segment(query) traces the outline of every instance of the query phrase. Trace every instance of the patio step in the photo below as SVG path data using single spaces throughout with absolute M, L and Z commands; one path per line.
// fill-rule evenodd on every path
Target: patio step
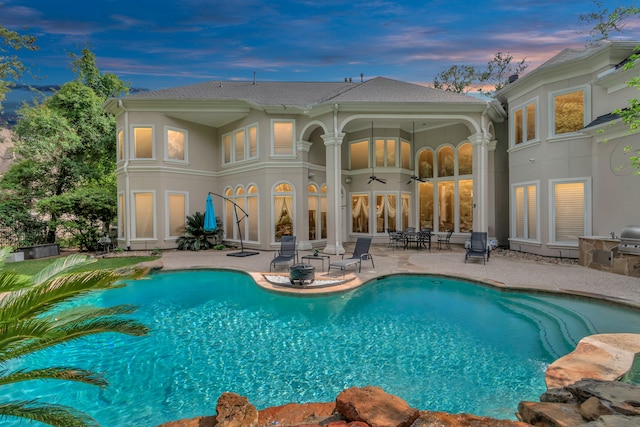
M 512 297 L 509 302 L 500 303 L 508 310 L 537 325 L 542 344 L 549 354 L 555 358 L 559 358 L 567 353 L 567 348 L 571 351 L 583 337 L 599 333 L 594 325 L 582 315 L 571 309 L 558 304 L 540 300 L 530 297 Z

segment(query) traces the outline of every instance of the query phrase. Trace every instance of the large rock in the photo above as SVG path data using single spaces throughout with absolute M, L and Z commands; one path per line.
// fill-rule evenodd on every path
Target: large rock
M 336 402 L 329 402 L 325 403 L 310 403 L 302 404 L 292 403 L 280 406 L 265 408 L 259 412 L 259 426 L 289 425 L 301 425 L 324 424 L 342 419 L 339 415 L 335 414 Z
M 612 409 L 612 412 L 624 415 L 640 416 L 640 386 L 614 381 L 604 381 L 592 379 L 584 379 L 565 388 L 578 398 L 578 402 L 582 403 L 591 398 L 595 397 L 606 406 Z M 640 418 L 638 422 L 640 426 Z
M 482 417 L 469 414 L 451 414 L 444 412 L 421 411 L 418 419 L 413 423 L 411 427 L 496 427 L 529 427 L 530 425 L 523 422 L 516 421 L 502 420 L 486 417 Z
M 521 402 L 518 407 L 519 419 L 524 422 L 535 426 L 550 427 L 568 427 L 579 426 L 586 423 L 581 414 L 579 404 L 540 402 Z
M 384 392 L 381 388 L 372 386 L 367 386 L 362 388 L 354 387 L 345 390 L 339 394 L 336 400 L 336 410 L 342 415 L 350 421 L 361 421 L 366 423 L 372 427 L 408 427 L 418 418 L 419 413 L 418 409 L 412 408 L 402 399 Z
M 189 419 L 184 419 L 170 422 L 159 425 L 158 427 L 212 427 L 216 426 L 215 416 L 202 416 L 198 417 Z
M 216 409 L 217 414 L 216 417 L 217 427 L 258 427 L 258 412 L 256 408 L 248 402 L 248 399 L 235 393 L 226 392 L 219 397 Z

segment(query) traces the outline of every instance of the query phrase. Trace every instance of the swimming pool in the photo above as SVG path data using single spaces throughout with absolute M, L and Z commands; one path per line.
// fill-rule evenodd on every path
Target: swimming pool
M 125 303 L 141 306 L 135 316 L 153 329 L 148 337 L 131 337 L 106 334 L 31 356 L 23 362 L 29 366 L 69 365 L 103 371 L 111 385 L 105 389 L 66 382 L 28 382 L 7 390 L 11 399 L 39 398 L 45 402 L 71 405 L 90 414 L 104 426 L 152 426 L 176 419 L 215 414 L 216 401 L 222 392 L 230 391 L 246 396 L 258 409 L 292 402 L 331 401 L 346 387 L 376 385 L 421 409 L 468 413 L 512 419 L 520 400 L 537 400 L 544 389 L 544 373 L 548 364 L 573 349 L 579 338 L 595 333 L 640 332 L 640 312 L 621 307 L 556 296 L 507 292 L 461 281 L 429 276 L 399 276 L 382 279 L 346 294 L 304 298 L 269 293 L 255 285 L 249 276 L 234 271 L 202 271 L 159 273 L 124 288 L 87 297 L 92 303 L 108 306 Z M 9 425 L 36 425 L 18 422 Z

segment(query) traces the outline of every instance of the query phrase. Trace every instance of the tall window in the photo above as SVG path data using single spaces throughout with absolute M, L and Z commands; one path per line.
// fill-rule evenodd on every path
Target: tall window
M 573 90 L 575 91 L 557 93 L 552 95 L 553 119 L 553 135 L 559 135 L 576 132 L 583 128 L 587 120 L 586 116 L 587 110 L 585 107 L 585 89 Z
M 224 227 L 225 238 L 230 239 L 236 239 L 236 222 L 234 204 L 234 191 L 230 188 L 226 188 L 224 194 L 225 198 Z
M 433 152 L 429 149 L 424 149 L 419 152 L 418 161 L 418 176 L 423 179 L 433 178 L 434 157 Z
M 254 185 L 250 185 L 246 188 L 240 185 L 236 187 L 235 191 L 230 188 L 225 189 L 224 194 L 225 198 L 224 227 L 224 232 L 227 239 L 239 240 L 241 238 L 246 241 L 258 242 L 259 236 L 258 188 Z M 246 218 L 243 209 L 248 215 Z M 238 219 L 240 219 L 240 223 L 238 225 Z M 234 203 L 238 206 L 237 209 Z
M 123 238 L 125 237 L 125 225 L 126 221 L 125 208 L 125 197 L 124 193 L 118 193 L 118 207 L 117 205 L 118 212 L 118 237 Z
M 412 151 L 411 148 L 411 143 L 407 141 L 402 140 L 401 143 L 401 168 L 406 169 L 411 169 L 411 155 Z
M 458 175 L 468 175 L 472 174 L 472 146 L 469 142 L 461 144 L 458 148 Z
M 294 229 L 294 222 L 293 197 L 294 195 L 293 188 L 290 184 L 284 183 L 279 183 L 274 187 L 273 202 L 274 224 L 274 233 L 275 241 L 280 242 L 283 235 L 292 236 Z
M 224 163 L 240 162 L 246 160 L 257 158 L 258 154 L 258 141 L 257 143 L 258 131 L 257 124 L 247 126 L 237 129 L 222 136 L 223 152 Z
M 458 180 L 458 195 L 459 217 L 459 231 L 463 233 L 471 232 L 473 227 L 473 180 Z M 450 227 L 449 229 L 443 229 L 440 231 L 447 231 L 455 229 Z
M 396 230 L 398 225 L 397 222 L 397 193 L 379 193 L 375 195 L 376 205 L 376 233 L 381 234 L 386 233 L 387 228 L 389 229 Z
M 166 160 L 177 161 L 187 161 L 186 151 L 187 149 L 187 131 L 183 130 L 166 127 L 165 130 L 165 140 L 166 144 L 165 148 L 166 154 Z
M 369 194 L 352 194 L 352 233 L 369 233 Z
M 537 131 L 536 114 L 537 102 L 533 101 L 512 111 L 513 122 L 512 139 L 514 145 L 517 145 L 529 142 L 537 139 Z
M 254 185 L 250 185 L 247 189 L 246 196 L 247 213 L 250 215 L 246 220 L 246 225 L 247 229 L 245 235 L 247 236 L 247 240 L 257 242 L 259 241 L 259 211 L 258 188 Z
M 134 194 L 134 211 L 135 223 L 134 237 L 138 239 L 150 239 L 154 238 L 154 212 L 153 203 L 154 196 L 152 192 L 138 192 Z
M 272 154 L 278 156 L 291 156 L 295 155 L 294 146 L 294 136 L 295 132 L 294 125 L 294 121 L 290 120 L 286 121 L 272 120 Z
M 369 166 L 369 140 L 350 142 L 350 170 L 367 169 Z
M 133 144 L 134 150 L 134 159 L 153 159 L 153 127 L 134 127 L 134 132 L 133 130 L 134 138 Z
M 434 186 L 433 182 L 421 182 L 418 187 L 419 207 L 419 228 L 429 228 L 434 229 Z
M 531 240 L 538 240 L 537 230 L 538 208 L 537 189 L 538 183 L 532 183 L 530 184 L 517 184 L 512 187 L 512 195 L 514 202 L 512 220 L 513 237 L 518 239 Z
M 392 167 L 396 166 L 396 144 L 398 142 L 394 139 L 375 139 L 375 167 Z
M 309 235 L 309 240 L 318 240 L 327 238 L 326 217 L 326 186 L 322 186 L 320 192 L 315 184 L 310 184 L 308 187 L 308 213 Z
M 166 198 L 167 214 L 168 218 L 166 235 L 170 238 L 176 238 L 185 234 L 185 224 L 187 212 L 187 201 L 186 203 L 187 193 L 167 192 Z
M 438 177 L 448 177 L 454 175 L 454 152 L 453 147 L 449 146 L 443 146 L 438 150 L 438 154 L 437 158 L 438 162 Z
M 440 181 L 437 186 L 438 196 L 438 217 L 439 221 L 438 230 L 445 231 L 454 229 L 455 223 L 454 215 L 455 211 L 454 196 L 455 196 L 454 189 L 454 181 Z
M 124 158 L 124 131 L 120 128 L 117 133 L 117 161 L 122 161 Z
M 554 180 L 550 181 L 550 190 L 552 201 L 552 238 L 555 243 L 568 243 L 577 244 L 579 236 L 589 235 L 589 220 L 588 216 L 589 208 L 589 199 L 588 194 L 589 179 L 582 179 L 580 180 Z
M 403 230 L 410 226 L 410 221 L 411 217 L 410 215 L 411 197 L 410 193 L 403 193 L 401 197 L 402 203 L 402 209 L 401 226 Z

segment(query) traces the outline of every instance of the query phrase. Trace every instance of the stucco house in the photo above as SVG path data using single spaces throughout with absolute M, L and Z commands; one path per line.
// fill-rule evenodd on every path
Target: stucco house
M 583 51 L 566 50 L 499 92 L 496 100 L 490 101 L 381 77 L 333 83 L 215 81 L 131 95 L 105 103 L 117 119 L 118 246 L 133 249 L 173 248 L 182 231 L 186 215 L 204 211 L 207 193 L 215 193 L 216 215 L 222 219 L 226 242 L 237 243 L 241 237 L 245 247 L 266 250 L 278 248 L 281 235 L 296 234 L 299 249 L 317 248 L 332 254 L 344 253 L 343 244 L 364 235 L 386 244 L 389 229 L 431 228 L 436 232 L 453 231 L 452 242 L 463 243 L 471 230 L 489 232 L 489 238 L 519 250 L 558 256 L 577 256 L 577 234 L 607 233 L 635 221 L 640 203 L 635 179 L 610 164 L 625 144 L 638 142 L 638 136 L 626 136 L 623 127 L 589 123 L 624 105 L 634 92 L 624 85 L 630 73 L 614 67 L 631 54 L 635 44 L 614 42 Z M 582 117 L 562 128 L 563 121 L 553 115 L 563 104 L 582 104 Z M 237 223 L 233 202 L 249 214 Z M 571 107 L 566 114 L 574 118 L 575 112 Z

